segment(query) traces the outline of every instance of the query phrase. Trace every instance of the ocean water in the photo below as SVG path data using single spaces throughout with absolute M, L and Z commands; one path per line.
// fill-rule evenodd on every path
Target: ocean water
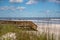
M 53 24 L 60 24 L 60 18 L 54 18 L 56 17 L 52 18 L 38 18 L 40 17 L 36 18 L 37 17 L 29 18 L 17 18 L 9 17 L 3 18 L 5 17 L 0 17 L 0 20 L 8 20 L 13 21 L 11 20 L 16 21 L 32 21 L 38 23 L 42 23 Z

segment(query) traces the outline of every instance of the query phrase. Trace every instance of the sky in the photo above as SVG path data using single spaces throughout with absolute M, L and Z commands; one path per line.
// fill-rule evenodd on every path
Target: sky
M 60 17 L 60 0 L 0 0 L 0 17 Z

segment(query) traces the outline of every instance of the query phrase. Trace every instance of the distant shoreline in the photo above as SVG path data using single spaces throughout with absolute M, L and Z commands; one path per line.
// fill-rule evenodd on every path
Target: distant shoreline
M 59 19 L 60 21 L 60 17 L 0 17 L 0 21 L 1 19 L 6 20 L 48 20 L 55 19 Z

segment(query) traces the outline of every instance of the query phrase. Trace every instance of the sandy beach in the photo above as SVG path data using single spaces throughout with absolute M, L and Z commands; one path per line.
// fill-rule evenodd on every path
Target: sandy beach
M 49 24 L 41 23 L 37 23 L 37 27 L 38 25 L 37 30 L 40 31 L 45 31 L 46 33 L 46 30 L 50 30 L 48 31 L 52 33 L 59 32 L 60 30 L 60 24 Z
M 52 24 L 40 23 L 36 23 L 38 27 L 37 28 L 38 32 L 43 33 L 43 32 L 49 34 L 47 33 L 54 34 L 54 36 L 56 39 L 57 40 L 58 40 L 59 37 L 58 37 L 60 34 L 60 24 Z

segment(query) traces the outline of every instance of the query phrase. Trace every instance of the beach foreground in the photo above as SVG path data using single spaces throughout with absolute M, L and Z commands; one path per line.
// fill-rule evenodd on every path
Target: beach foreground
M 54 24 L 54 23 L 51 24 L 51 23 L 38 23 L 38 22 L 32 22 L 37 25 L 37 31 L 36 30 L 30 30 L 28 29 L 27 31 L 26 29 L 20 28 L 12 24 L 0 24 L 0 38 L 2 40 L 6 39 L 6 40 L 60 40 L 60 24 Z M 23 37 L 23 36 L 25 36 Z M 26 37 L 24 38 L 24 37 Z

